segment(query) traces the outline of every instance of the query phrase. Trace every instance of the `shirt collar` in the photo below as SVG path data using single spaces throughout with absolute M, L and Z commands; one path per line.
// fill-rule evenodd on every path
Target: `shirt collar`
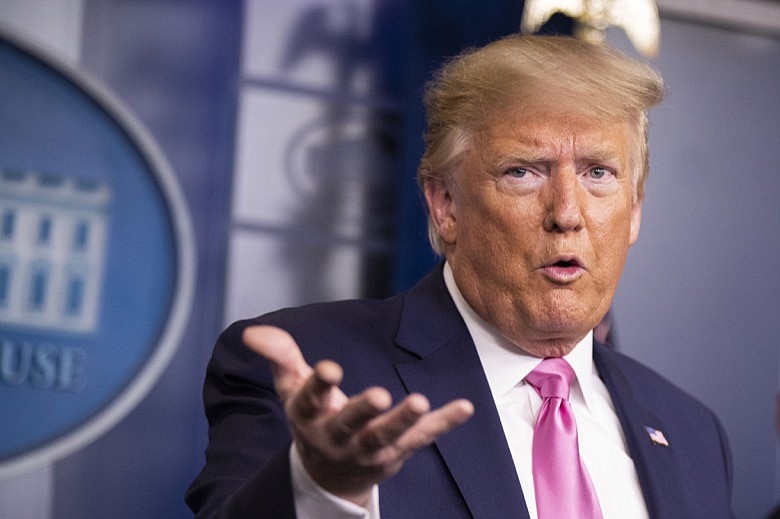
M 449 262 L 444 263 L 444 278 L 446 286 L 455 304 L 467 327 L 474 342 L 494 399 L 498 400 L 521 381 L 543 360 L 527 353 L 504 337 L 492 326 L 475 313 L 463 297 L 456 283 Z M 564 357 L 574 370 L 576 377 L 575 387 L 579 386 L 586 404 L 593 389 L 593 378 L 598 377 L 593 360 L 593 335 L 592 330 Z

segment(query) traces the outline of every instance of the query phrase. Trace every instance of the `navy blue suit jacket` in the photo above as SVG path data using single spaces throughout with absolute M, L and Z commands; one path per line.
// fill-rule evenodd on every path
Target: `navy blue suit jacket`
M 344 301 L 283 310 L 262 317 L 233 324 L 220 336 L 209 365 L 204 390 L 205 407 L 210 426 L 206 465 L 187 492 L 187 502 L 200 517 L 261 518 L 295 518 L 288 460 L 290 434 L 267 364 L 241 344 L 242 329 L 255 324 L 271 324 L 287 329 L 298 342 L 309 364 L 328 357 L 342 364 L 345 375 L 342 387 L 348 396 L 376 384 L 388 389 L 396 402 L 411 392 L 424 393 L 435 407 L 462 396 L 475 403 L 475 414 L 469 421 L 412 456 L 397 475 L 380 484 L 381 519 L 408 518 L 528 518 L 525 501 L 492 397 L 471 337 L 447 291 L 440 267 L 408 292 L 384 301 Z M 594 347 L 595 366 L 610 392 L 636 468 L 651 518 L 730 518 L 732 466 L 726 436 L 716 417 L 707 408 L 651 370 L 597 343 Z M 670 446 L 653 444 L 645 426 L 662 431 Z

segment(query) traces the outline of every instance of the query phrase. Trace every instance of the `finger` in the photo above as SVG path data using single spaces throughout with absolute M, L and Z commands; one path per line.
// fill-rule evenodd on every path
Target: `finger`
M 469 400 L 459 399 L 451 402 L 423 416 L 398 439 L 396 446 L 401 453 L 403 457 L 407 457 L 417 450 L 433 443 L 437 438 L 464 423 L 474 414 L 474 406 Z
M 366 390 L 361 394 L 350 399 L 348 403 L 338 414 L 334 415 L 327 425 L 327 429 L 333 441 L 337 444 L 345 443 L 374 418 L 389 408 L 392 403 L 392 398 L 386 389 L 378 387 L 374 387 Z
M 340 411 L 346 403 L 347 398 L 338 388 L 343 376 L 343 372 L 340 366 L 332 361 L 325 360 L 318 363 L 309 377 L 305 382 L 298 393 L 291 399 L 289 412 L 295 417 L 310 420 L 324 413 L 330 413 Z
M 361 433 L 360 444 L 368 451 L 380 449 L 395 442 L 423 416 L 431 408 L 427 398 L 419 394 L 413 394 L 408 396 L 394 408 L 379 418 Z
M 252 326 L 245 329 L 242 336 L 243 341 L 248 348 L 267 359 L 270 363 L 274 376 L 276 386 L 281 398 L 285 401 L 300 388 L 312 372 L 312 368 L 307 364 L 297 344 L 289 333 L 279 328 L 270 326 Z

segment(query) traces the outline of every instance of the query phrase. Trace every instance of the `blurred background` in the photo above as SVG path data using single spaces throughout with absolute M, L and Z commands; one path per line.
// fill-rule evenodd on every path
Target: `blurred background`
M 426 241 L 425 219 L 414 180 L 424 126 L 420 91 L 431 70 L 446 56 L 519 30 L 524 2 L 509 0 L 0 0 L 0 40 L 9 63 L 29 62 L 56 70 L 56 79 L 97 95 L 100 115 L 124 115 L 129 129 L 112 129 L 130 140 L 120 144 L 138 153 L 153 179 L 149 201 L 123 185 L 120 171 L 99 173 L 114 180 L 107 228 L 123 239 L 105 241 L 102 304 L 121 307 L 128 319 L 150 320 L 157 331 L 140 340 L 153 351 L 136 360 L 113 400 L 97 404 L 89 428 L 72 424 L 31 446 L 40 456 L 28 458 L 24 448 L 0 447 L 0 519 L 165 518 L 189 517 L 182 495 L 202 464 L 207 438 L 200 397 L 201 383 L 215 338 L 228 323 L 280 307 L 347 297 L 383 297 L 410 286 L 435 263 Z M 651 113 L 651 170 L 640 240 L 631 252 L 612 312 L 615 346 L 661 372 L 715 410 L 730 435 L 735 463 L 734 508 L 738 518 L 764 518 L 780 501 L 780 451 L 775 424 L 780 371 L 780 166 L 777 159 L 780 131 L 780 2 L 769 0 L 660 0 L 660 45 L 657 57 L 645 58 L 665 75 L 668 99 Z M 81 134 L 80 125 L 58 134 L 56 146 L 22 130 L 19 104 L 50 137 L 68 114 L 54 109 L 54 95 L 11 90 L 20 102 L 8 102 L 12 67 L 3 65 L 0 76 L 0 171 L 22 168 L 69 178 L 83 173 L 99 135 Z M 25 419 L 45 424 L 56 415 L 41 403 L 56 391 L 14 378 L 26 325 L 0 315 L 0 444 L 19 432 Z M 109 309 L 70 362 L 85 358 L 83 381 L 55 398 L 77 400 L 97 386 L 98 369 L 110 373 L 112 359 L 122 363 L 121 339 L 135 332 L 107 322 Z M 628 53 L 638 55 L 622 28 L 611 28 L 606 39 Z M 172 247 L 168 260 L 145 266 L 156 240 Z M 556 14 L 542 31 L 571 33 L 572 20 Z M 123 152 L 95 154 L 102 169 L 111 169 Z M 148 217 L 148 233 L 115 230 L 127 219 L 140 226 Z M 135 287 L 114 288 L 116 264 Z M 0 205 L 16 202 L 10 187 L 0 181 Z M 70 329 L 56 336 L 78 344 L 78 334 Z M 148 307 L 158 294 L 165 294 L 155 315 Z M 97 341 L 107 354 L 99 366 L 96 359 Z M 60 159 L 68 148 L 79 160 Z

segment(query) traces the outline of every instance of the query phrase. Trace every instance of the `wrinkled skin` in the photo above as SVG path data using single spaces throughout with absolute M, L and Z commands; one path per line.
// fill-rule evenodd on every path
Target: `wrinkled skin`
M 452 187 L 440 182 L 426 182 L 425 191 L 433 222 L 445 245 L 445 255 L 451 265 L 457 285 L 472 309 L 518 347 L 538 357 L 564 356 L 600 321 L 610 306 L 630 246 L 637 240 L 641 218 L 641 202 L 635 201 L 629 165 L 631 136 L 628 123 L 606 122 L 560 114 L 506 116 L 507 111 L 494 117 L 477 132 L 460 165 L 458 182 Z

